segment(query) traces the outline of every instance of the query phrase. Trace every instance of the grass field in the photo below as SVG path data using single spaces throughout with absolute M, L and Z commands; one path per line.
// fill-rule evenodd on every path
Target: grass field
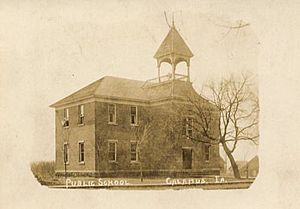
M 31 170 L 33 174 L 37 180 L 41 185 L 51 186 L 54 185 L 60 185 L 64 183 L 64 180 L 55 176 L 54 163 L 54 161 L 39 161 L 41 162 L 37 162 L 31 163 Z

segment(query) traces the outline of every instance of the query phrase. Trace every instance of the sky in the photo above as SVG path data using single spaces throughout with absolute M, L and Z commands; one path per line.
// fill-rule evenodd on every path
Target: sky
M 299 114 L 296 110 L 300 100 L 294 99 L 299 91 L 299 71 L 297 63 L 299 54 L 299 5 L 293 1 L 255 1 L 248 2 L 237 0 L 219 1 L 215 0 L 207 1 L 166 1 L 130 1 L 114 0 L 106 3 L 90 0 L 73 1 L 43 0 L 1 0 L 0 5 L 0 70 L 1 154 L 1 204 L 5 204 L 7 208 L 39 208 L 49 199 L 48 208 L 65 208 L 64 206 L 77 206 L 89 199 L 90 208 L 96 208 L 100 203 L 109 208 L 121 208 L 124 201 L 132 201 L 134 209 L 142 207 L 142 203 L 147 203 L 148 207 L 157 205 L 175 208 L 185 208 L 191 201 L 198 204 L 214 205 L 219 208 L 243 208 L 250 204 L 252 208 L 262 208 L 268 205 L 295 208 L 299 201 L 296 195 L 299 187 L 291 192 L 289 188 L 299 179 L 299 147 L 298 132 Z M 146 80 L 156 76 L 156 63 L 153 56 L 168 31 L 164 16 L 165 10 L 169 18 L 174 11 L 175 25 L 194 54 L 191 63 L 191 80 L 198 91 L 206 80 L 219 78 L 231 72 L 239 73 L 245 70 L 258 74 L 258 80 L 261 105 L 261 143 L 259 149 L 261 160 L 261 172 L 256 184 L 251 191 L 237 191 L 209 193 L 191 191 L 171 195 L 174 201 L 169 202 L 170 193 L 133 193 L 125 194 L 120 192 L 110 193 L 103 191 L 81 193 L 77 191 L 67 193 L 40 188 L 30 172 L 30 162 L 40 160 L 54 160 L 54 111 L 49 105 L 94 81 L 104 76 L 109 75 L 141 80 Z M 243 29 L 228 31 L 228 25 L 237 25 L 241 22 L 251 24 Z M 116 202 L 103 201 L 101 198 L 111 199 L 116 198 Z M 244 200 L 232 205 L 232 199 Z M 256 147 L 249 154 L 249 158 L 255 153 Z M 199 192 L 206 198 L 199 199 Z M 239 158 L 245 157 L 240 152 Z M 219 202 L 211 199 L 224 200 Z M 145 201 L 139 201 L 146 197 Z

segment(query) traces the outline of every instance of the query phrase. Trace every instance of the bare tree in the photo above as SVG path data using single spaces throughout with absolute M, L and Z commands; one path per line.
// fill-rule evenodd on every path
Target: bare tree
M 167 142 L 172 148 L 172 141 L 167 141 L 174 135 L 173 130 L 175 126 L 173 123 L 174 119 L 171 117 L 165 115 L 163 116 L 154 118 L 155 113 L 151 110 L 143 110 L 143 115 L 138 122 L 138 126 L 133 127 L 133 133 L 135 138 L 137 142 L 138 162 L 140 167 L 140 178 L 142 182 L 144 178 L 143 172 L 144 170 L 143 166 L 148 168 L 154 165 L 158 166 L 160 162 L 153 161 L 153 155 L 165 155 L 161 151 L 161 147 L 163 146 L 165 147 Z M 163 107 L 162 109 L 159 109 L 159 112 L 168 112 L 166 111 L 172 112 L 167 108 Z M 159 138 L 162 140 L 155 140 Z
M 140 177 L 141 183 L 143 180 L 143 160 L 142 155 L 143 145 L 151 136 L 152 131 L 153 127 L 152 122 L 151 124 L 152 118 L 148 111 L 145 112 L 145 117 L 138 122 L 138 126 L 134 127 L 133 131 L 137 144 L 136 150 L 138 154 L 138 159 L 140 170 Z
M 258 145 L 259 136 L 258 131 L 258 114 L 259 112 L 258 97 L 250 77 L 251 76 L 242 74 L 241 76 L 234 76 L 232 75 L 228 78 L 222 79 L 220 83 L 211 82 L 204 88 L 207 95 L 207 102 L 201 97 L 189 94 L 188 99 L 193 106 L 192 111 L 194 116 L 192 125 L 196 132 L 193 136 L 188 136 L 193 140 L 200 141 L 204 143 L 215 144 L 221 144 L 231 164 L 235 178 L 240 178 L 240 175 L 238 167 L 233 156 L 234 151 L 236 150 L 237 146 L 240 141 L 250 141 Z

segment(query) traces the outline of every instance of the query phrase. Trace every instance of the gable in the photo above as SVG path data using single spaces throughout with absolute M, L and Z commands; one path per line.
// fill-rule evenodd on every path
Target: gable
M 181 55 L 188 57 L 192 57 L 193 55 L 191 51 L 183 39 L 175 28 L 176 27 L 172 27 L 164 40 L 157 51 L 154 56 L 154 58 L 158 58 L 166 55 L 174 53 L 174 54 Z

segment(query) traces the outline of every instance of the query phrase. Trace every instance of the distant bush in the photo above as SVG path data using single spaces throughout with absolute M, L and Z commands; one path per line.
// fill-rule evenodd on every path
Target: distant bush
M 39 162 L 35 162 L 31 163 L 31 170 L 36 178 L 42 186 L 43 185 L 52 185 L 59 184 L 58 178 L 55 175 L 55 162 L 53 161 L 41 161 Z

